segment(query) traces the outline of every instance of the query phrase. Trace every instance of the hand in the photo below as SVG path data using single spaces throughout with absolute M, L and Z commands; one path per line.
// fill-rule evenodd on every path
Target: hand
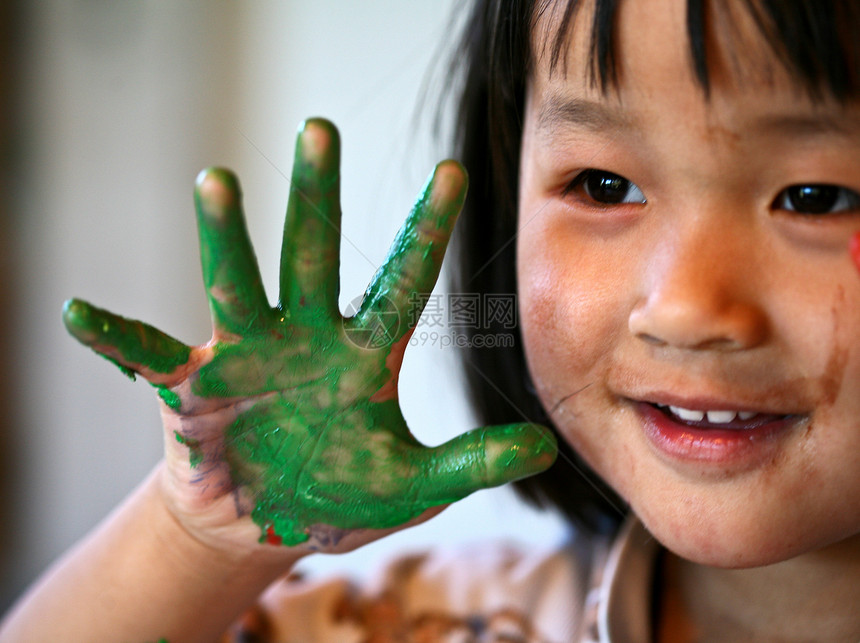
M 190 347 L 144 323 L 123 318 L 75 299 L 66 303 L 63 320 L 71 334 L 133 376 L 138 373 L 159 389 L 166 437 L 166 502 L 181 524 L 198 538 L 228 546 L 259 542 L 338 552 L 425 518 L 478 489 L 495 486 L 542 471 L 554 462 L 556 441 L 546 429 L 527 424 L 477 429 L 431 449 L 420 444 L 407 429 L 397 399 L 397 377 L 411 330 L 404 322 L 413 293 L 430 293 L 438 276 L 447 243 L 466 191 L 466 176 L 460 165 L 449 160 L 438 165 L 353 317 L 343 318 L 338 310 L 340 218 L 339 195 L 339 144 L 336 129 L 326 121 L 310 119 L 299 133 L 282 249 L 279 304 L 268 304 L 244 222 L 237 180 L 225 170 L 209 169 L 199 175 L 195 193 L 204 279 L 213 323 L 213 337 L 206 345 Z

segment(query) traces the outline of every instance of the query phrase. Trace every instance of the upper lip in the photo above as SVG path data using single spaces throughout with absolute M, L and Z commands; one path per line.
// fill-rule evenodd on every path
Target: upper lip
M 810 415 L 816 405 L 816 395 L 807 378 L 791 369 L 769 366 L 760 363 L 734 369 L 723 368 L 717 372 L 704 367 L 687 369 L 680 371 L 664 364 L 650 364 L 646 367 L 632 367 L 619 364 L 610 369 L 606 385 L 611 393 L 618 398 L 664 406 L 673 406 L 691 410 L 749 412 L 776 415 Z
M 663 391 L 650 391 L 629 395 L 623 395 L 628 399 L 635 402 L 641 402 L 661 406 L 673 406 L 691 410 L 710 411 L 726 411 L 747 412 L 772 415 L 804 415 L 809 412 L 802 406 L 798 405 L 798 399 L 790 401 L 780 394 L 778 400 L 766 395 L 758 396 L 753 396 L 746 394 L 735 396 L 718 396 L 706 394 L 686 394 Z

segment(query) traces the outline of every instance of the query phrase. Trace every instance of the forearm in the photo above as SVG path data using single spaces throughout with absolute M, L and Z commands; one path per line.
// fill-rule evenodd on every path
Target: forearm
M 160 467 L 134 493 L 130 498 L 95 531 L 44 574 L 43 578 L 22 598 L 0 627 L 0 641 L 18 643 L 69 640 L 112 643 L 123 641 L 144 643 L 165 638 L 171 643 L 215 640 L 242 611 L 275 579 L 290 568 L 289 562 L 231 557 L 198 542 L 179 525 L 162 502 L 159 487 Z

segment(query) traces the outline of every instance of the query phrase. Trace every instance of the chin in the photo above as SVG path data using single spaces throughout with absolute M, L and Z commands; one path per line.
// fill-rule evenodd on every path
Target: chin
M 839 529 L 837 524 L 830 522 L 830 529 L 822 529 L 822 525 L 808 516 L 774 515 L 751 506 L 741 510 L 732 511 L 691 502 L 674 504 L 669 512 L 664 507 L 645 506 L 637 507 L 634 500 L 632 507 L 651 534 L 665 547 L 677 556 L 698 564 L 721 568 L 738 569 L 758 567 L 776 564 L 804 554 L 822 549 L 852 536 L 847 529 Z

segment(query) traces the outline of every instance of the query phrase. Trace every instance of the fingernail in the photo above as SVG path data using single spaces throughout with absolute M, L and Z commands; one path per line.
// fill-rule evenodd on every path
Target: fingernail
M 319 171 L 326 171 L 337 168 L 337 160 L 339 152 L 339 139 L 338 132 L 334 124 L 324 118 L 309 118 L 302 122 L 299 128 L 297 155 L 306 163 L 313 165 Z
M 201 171 L 196 178 L 195 185 L 195 194 L 198 205 L 198 212 L 213 223 L 223 223 L 223 219 L 227 218 L 225 210 L 237 207 L 240 196 L 240 190 L 238 180 L 232 172 L 224 168 L 210 167 Z

